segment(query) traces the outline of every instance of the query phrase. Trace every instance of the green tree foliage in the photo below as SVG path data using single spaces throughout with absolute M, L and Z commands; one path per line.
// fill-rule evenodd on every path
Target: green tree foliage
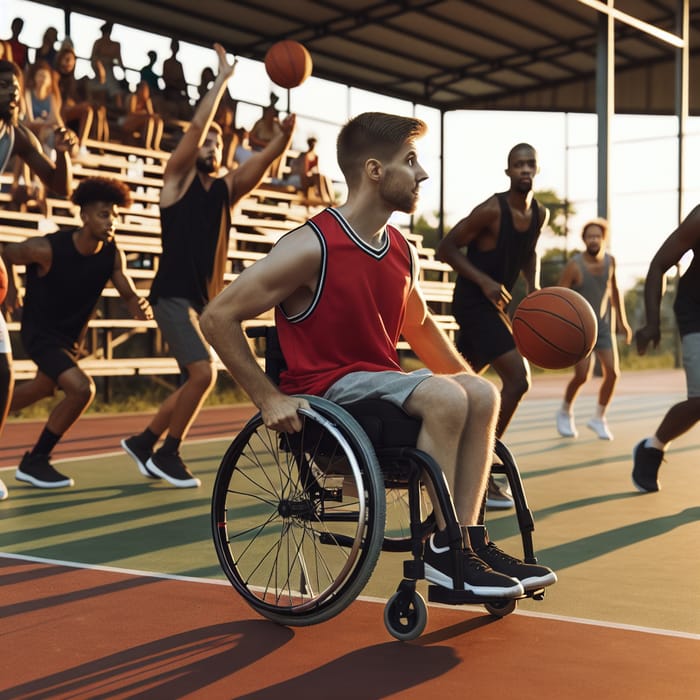
M 543 190 L 535 192 L 534 198 L 549 209 L 549 227 L 556 236 L 565 237 L 568 233 L 567 228 L 568 216 L 575 214 L 575 210 L 567 200 L 561 200 L 554 190 Z

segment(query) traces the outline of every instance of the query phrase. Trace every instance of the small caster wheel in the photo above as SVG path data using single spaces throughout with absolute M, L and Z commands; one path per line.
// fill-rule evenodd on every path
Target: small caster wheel
M 387 629 L 392 636 L 401 641 L 410 641 L 420 636 L 426 626 L 428 613 L 426 604 L 420 593 L 414 591 L 410 601 L 406 606 L 405 596 L 398 592 L 389 599 L 384 610 L 384 622 Z
M 484 606 L 491 615 L 498 618 L 502 618 L 511 613 L 515 610 L 517 604 L 515 599 L 505 599 L 502 601 L 494 601 L 484 604 Z

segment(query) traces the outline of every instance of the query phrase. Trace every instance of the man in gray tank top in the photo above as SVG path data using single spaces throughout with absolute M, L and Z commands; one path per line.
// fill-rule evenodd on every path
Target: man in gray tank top
M 623 298 L 618 290 L 615 258 L 606 252 L 609 228 L 606 219 L 596 219 L 585 224 L 582 231 L 582 238 L 586 248 L 584 252 L 576 253 L 564 268 L 559 281 L 560 286 L 570 288 L 579 293 L 589 302 L 598 320 L 598 334 L 593 353 L 575 365 L 573 377 L 567 385 L 562 405 L 556 415 L 557 431 L 564 437 L 577 437 L 578 433 L 575 426 L 573 405 L 578 393 L 592 373 L 594 355 L 599 360 L 603 377 L 599 392 L 595 413 L 586 425 L 602 440 L 612 440 L 613 436 L 609 429 L 606 418 L 607 408 L 611 400 L 619 374 L 619 359 L 617 346 L 614 337 L 614 331 L 624 336 L 628 346 L 632 339 L 632 331 L 627 322 Z

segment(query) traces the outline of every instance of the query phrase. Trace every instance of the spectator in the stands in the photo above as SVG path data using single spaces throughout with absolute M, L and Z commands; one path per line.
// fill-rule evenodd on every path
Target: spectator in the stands
M 118 80 L 114 72 L 114 68 L 119 67 L 125 73 L 125 68 L 122 60 L 120 43 L 111 38 L 111 34 L 113 26 L 112 22 L 105 22 L 100 29 L 102 36 L 94 42 L 90 58 L 93 65 L 95 61 L 101 61 L 104 67 L 106 84 L 108 93 L 111 99 L 118 99 L 118 95 L 124 92 L 125 88 L 125 84 L 122 80 Z
M 141 81 L 137 87 L 136 91 L 130 95 L 127 101 L 127 108 L 125 114 L 119 119 L 118 123 L 124 134 L 125 143 L 132 143 L 148 149 L 160 150 L 160 144 L 163 133 L 163 119 L 155 112 L 150 95 L 150 88 L 146 82 Z
M 251 152 L 257 152 L 264 150 L 268 144 L 280 134 L 281 130 L 281 126 L 279 118 L 279 112 L 275 105 L 278 100 L 277 95 L 271 94 L 271 100 L 269 105 L 263 108 L 263 113 L 261 118 L 256 121 L 248 135 L 248 142 Z M 268 174 L 274 178 L 278 177 L 280 166 L 285 154 L 283 154 L 270 165 Z
M 13 61 L 24 72 L 28 63 L 28 46 L 20 41 L 19 37 L 24 26 L 24 19 L 17 17 L 12 21 L 11 28 L 11 37 L 7 41 L 11 49 L 12 55 L 3 58 Z
M 318 155 L 315 150 L 317 142 L 316 138 L 312 136 L 307 139 L 307 150 L 293 160 L 291 166 L 291 174 L 284 179 L 285 183 L 293 186 L 309 200 L 328 205 L 333 204 L 334 199 L 328 178 L 320 172 Z
M 76 55 L 74 50 L 66 46 L 59 51 L 56 58 L 56 68 L 59 74 L 59 87 L 62 103 L 61 115 L 65 124 L 76 132 L 81 148 L 89 136 L 94 117 L 94 111 L 91 105 L 87 102 L 82 94 L 77 80 L 74 75 L 76 63 Z
M 199 84 L 197 88 L 198 96 L 197 105 L 206 94 L 214 83 L 215 77 L 214 71 L 209 67 L 205 67 L 202 71 Z
M 36 49 L 34 63 L 38 63 L 40 61 L 44 61 L 49 64 L 54 69 L 56 65 L 55 60 L 58 52 L 55 47 L 58 37 L 58 33 L 56 28 L 51 26 L 46 29 L 42 38 L 41 45 Z
M 187 85 L 182 64 L 177 57 L 179 46 L 179 41 L 174 38 L 171 42 L 171 56 L 163 62 L 163 76 L 164 87 L 163 91 L 164 107 L 167 111 L 167 117 L 188 121 L 192 118 L 192 110 L 187 91 Z
M 29 66 L 25 82 L 25 111 L 24 122 L 39 139 L 45 153 L 49 155 L 54 146 L 54 133 L 56 128 L 64 126 L 61 114 L 61 97 L 58 84 L 58 74 L 54 71 L 49 63 L 43 60 L 39 60 Z
M 112 116 L 115 121 L 119 115 L 114 112 L 123 110 L 123 96 L 121 92 L 114 97 L 110 96 L 106 80 L 106 73 L 102 60 L 92 59 L 93 78 L 85 76 L 79 80 L 81 90 L 80 92 L 82 99 L 91 105 L 94 117 L 91 135 L 95 140 L 106 142 L 110 140 L 109 120 Z
M 146 82 L 149 86 L 152 98 L 153 98 L 161 91 L 160 82 L 160 77 L 155 73 L 154 68 L 155 63 L 157 60 L 157 55 L 155 51 L 149 50 L 147 54 L 148 58 L 148 63 L 140 69 L 140 81 Z

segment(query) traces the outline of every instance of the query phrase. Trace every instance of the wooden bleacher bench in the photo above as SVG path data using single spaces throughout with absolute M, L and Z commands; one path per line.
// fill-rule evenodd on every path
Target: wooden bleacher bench
M 139 296 L 148 296 L 161 251 L 159 199 L 163 171 L 170 153 L 87 140 L 88 152 L 80 155 L 74 167 L 74 184 L 89 176 L 116 177 L 130 188 L 133 204 L 128 208 L 121 208 L 116 240 L 127 260 L 128 272 L 134 280 Z M 162 343 L 156 321 L 139 321 L 125 316 L 126 310 L 118 301 L 117 291 L 109 284 L 103 292 L 96 316 L 89 323 L 86 335 L 86 356 L 79 362 L 87 373 L 96 377 L 125 376 L 177 375 L 180 371 L 175 360 L 164 352 L 145 354 L 141 346 L 160 347 Z M 228 254 L 228 268 L 223 277 L 228 284 L 244 269 L 265 255 L 282 235 L 300 225 L 323 206 L 311 206 L 294 188 L 263 182 L 234 206 Z M 404 231 L 417 248 L 421 265 L 420 279 L 426 298 L 440 326 L 452 337 L 458 328 L 449 312 L 452 296 L 451 267 L 434 259 L 434 251 L 422 247 L 422 236 Z M 39 214 L 13 212 L 3 208 L 8 202 L 12 175 L 4 172 L 0 177 L 0 243 L 17 242 L 45 233 L 40 229 L 47 221 Z M 47 201 L 49 218 L 58 228 L 80 226 L 77 210 L 68 199 L 48 196 Z M 32 378 L 37 370 L 32 360 L 19 358 L 14 361 L 15 376 L 19 380 Z M 138 336 L 146 337 L 147 342 L 138 344 L 141 353 L 131 357 L 117 357 L 118 350 Z M 8 323 L 11 332 L 16 338 L 20 327 L 18 321 Z M 269 313 L 251 323 L 272 323 Z M 132 346 L 128 352 L 138 351 Z

